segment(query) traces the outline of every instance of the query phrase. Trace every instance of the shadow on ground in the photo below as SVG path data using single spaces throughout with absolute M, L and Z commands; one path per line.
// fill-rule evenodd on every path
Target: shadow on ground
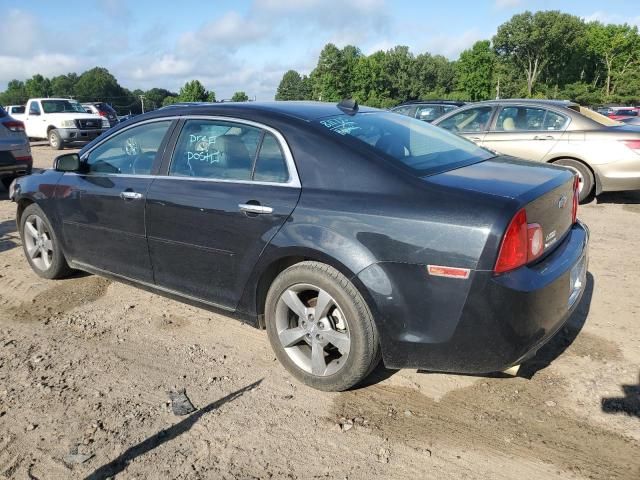
M 589 313 L 595 283 L 592 273 L 587 273 L 587 281 L 583 295 L 577 307 L 563 328 L 546 344 L 540 349 L 534 357 L 522 364 L 518 376 L 531 379 L 537 372 L 547 367 L 557 358 L 573 343 L 584 326 Z
M 640 204 L 640 191 L 635 190 L 631 191 L 611 192 L 605 192 L 599 195 L 596 200 L 597 204 Z
M 100 480 L 112 477 L 124 471 L 128 464 L 136 458 L 148 452 L 190 430 L 197 421 L 203 416 L 219 408 L 226 403 L 233 401 L 241 396 L 245 393 L 259 386 L 263 379 L 261 379 L 218 400 L 213 402 L 197 411 L 178 423 L 166 429 L 162 430 L 154 435 L 131 447 L 111 462 L 100 467 L 84 479 L 87 480 Z
M 622 389 L 624 396 L 620 397 L 616 397 L 602 398 L 601 403 L 602 411 L 606 413 L 615 414 L 621 413 L 639 418 L 640 418 L 640 374 L 639 377 L 638 385 L 622 385 Z
M 8 251 L 9 250 L 15 248 L 19 245 L 19 239 L 16 230 L 16 225 L 15 220 L 6 220 L 0 222 L 0 252 Z

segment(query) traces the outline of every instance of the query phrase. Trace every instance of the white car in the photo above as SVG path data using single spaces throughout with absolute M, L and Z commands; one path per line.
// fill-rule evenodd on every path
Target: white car
M 55 149 L 59 150 L 63 148 L 65 144 L 76 143 L 87 143 L 94 139 L 108 129 L 103 126 L 102 118 L 98 115 L 87 113 L 84 107 L 77 101 L 63 98 L 37 98 L 28 100 L 23 120 L 28 138 L 48 139 L 50 146 Z

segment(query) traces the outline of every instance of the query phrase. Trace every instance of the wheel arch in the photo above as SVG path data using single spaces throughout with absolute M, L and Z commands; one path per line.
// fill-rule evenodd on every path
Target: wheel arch
M 49 125 L 47 128 L 47 135 L 49 134 L 51 130 L 53 130 L 57 129 L 57 127 L 53 125 Z
M 30 205 L 36 202 L 32 199 L 28 197 L 25 197 L 18 200 L 17 205 L 16 220 L 18 227 L 19 228 L 23 212 Z
M 599 172 L 595 169 L 587 162 L 582 159 L 575 156 L 567 155 L 560 155 L 546 161 L 551 164 L 552 164 L 560 160 L 567 159 L 576 161 L 580 163 L 590 170 L 593 175 L 594 179 L 594 191 L 597 196 L 602 192 L 602 183 L 600 177 Z
M 249 311 L 252 315 L 255 314 L 257 319 L 256 326 L 261 329 L 265 328 L 264 319 L 264 313 L 267 294 L 271 285 L 278 275 L 291 266 L 306 261 L 314 261 L 326 264 L 336 269 L 352 282 L 364 299 L 375 318 L 375 305 L 367 289 L 357 276 L 358 272 L 354 270 L 336 258 L 322 251 L 304 248 L 290 250 L 261 263 L 254 271 L 252 278 L 246 286 L 238 308 Z

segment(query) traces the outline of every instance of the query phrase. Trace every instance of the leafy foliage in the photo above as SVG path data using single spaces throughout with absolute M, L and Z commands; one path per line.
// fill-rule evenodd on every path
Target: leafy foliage
M 231 101 L 236 102 L 245 102 L 249 101 L 249 98 L 247 94 L 243 91 L 238 91 L 233 94 Z

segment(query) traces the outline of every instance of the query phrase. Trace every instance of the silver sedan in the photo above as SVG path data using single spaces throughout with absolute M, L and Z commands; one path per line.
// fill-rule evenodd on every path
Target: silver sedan
M 580 200 L 583 201 L 602 192 L 640 189 L 640 128 L 615 121 L 572 102 L 545 100 L 528 100 L 499 100 L 480 102 L 465 106 L 439 118 L 433 124 L 454 132 L 486 148 L 500 153 L 530 160 L 547 162 L 568 167 L 578 174 L 580 182 Z

